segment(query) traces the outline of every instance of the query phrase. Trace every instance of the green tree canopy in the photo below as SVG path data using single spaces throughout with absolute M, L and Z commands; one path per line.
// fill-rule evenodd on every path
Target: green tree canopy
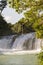
M 16 9 L 16 11 L 20 12 L 27 9 L 28 8 L 30 8 L 34 11 L 39 11 L 43 10 L 43 0 L 8 0 L 8 3 L 11 5 L 9 6 Z
M 10 7 L 14 8 L 14 10 L 15 8 L 17 12 L 20 13 L 27 9 L 30 9 L 24 13 L 24 18 L 23 18 L 18 22 L 23 23 L 20 25 L 25 25 L 25 28 L 28 28 L 28 31 L 30 27 L 30 33 L 33 29 L 36 33 L 37 37 L 42 38 L 43 38 L 43 14 L 39 14 L 43 11 L 43 0 L 8 0 L 8 1 L 10 5 Z M 32 29 L 32 30 L 31 31 L 31 29 Z M 25 31 L 26 31 L 26 30 L 25 29 Z

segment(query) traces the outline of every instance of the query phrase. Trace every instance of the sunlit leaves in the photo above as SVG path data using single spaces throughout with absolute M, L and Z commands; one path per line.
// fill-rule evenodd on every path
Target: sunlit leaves
M 17 12 L 20 13 L 24 11 L 25 10 L 30 8 L 31 9 L 27 11 L 24 13 L 24 17 L 26 18 L 19 19 L 21 20 L 19 22 L 21 26 L 24 26 L 25 30 L 26 33 L 28 28 L 28 33 L 30 31 L 31 33 L 33 29 L 36 33 L 37 37 L 41 38 L 42 37 L 43 39 L 43 14 L 40 15 L 41 11 L 43 11 L 43 0 L 7 0 L 12 2 L 9 3 L 12 8 L 16 9 Z M 23 30 L 24 30 L 24 29 L 23 28 Z M 32 30 L 31 31 L 31 29 L 32 29 Z
M 36 11 L 38 9 L 43 9 L 43 0 L 37 0 L 39 1 L 33 0 L 8 0 L 8 2 L 11 6 L 11 7 L 15 8 L 18 12 L 21 12 L 26 9 L 30 7 L 30 8 L 34 7 L 34 10 L 36 7 Z

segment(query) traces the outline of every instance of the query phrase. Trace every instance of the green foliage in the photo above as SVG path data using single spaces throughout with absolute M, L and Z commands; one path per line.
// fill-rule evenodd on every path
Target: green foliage
M 3 34 L 1 35 L 8 34 L 12 34 L 12 32 L 15 33 L 15 32 L 19 34 L 23 33 L 36 32 L 36 36 L 39 38 L 43 38 L 43 14 L 41 15 L 40 16 L 40 12 L 43 11 L 43 0 L 8 0 L 8 4 L 9 2 L 10 7 L 15 8 L 18 13 L 20 13 L 24 11 L 25 10 L 29 9 L 30 7 L 30 10 L 26 11 L 24 14 L 24 18 L 23 18 L 18 21 L 19 22 L 13 25 L 11 24 L 7 24 L 5 20 L 4 20 L 2 16 L 0 16 L 0 35 Z
M 13 32 L 17 32 L 15 33 L 20 34 L 21 32 L 21 27 L 20 23 L 15 23 L 17 24 L 11 25 L 11 30 L 12 28 Z
M 15 32 L 20 34 L 21 33 L 27 33 L 32 32 L 36 32 L 36 36 L 39 38 L 43 38 L 43 25 L 40 18 L 35 20 L 33 19 L 35 18 L 27 18 L 29 19 L 25 18 L 21 18 L 23 19 L 19 19 L 21 20 L 17 23 L 11 26 L 12 30 L 15 31 Z
M 32 32 L 36 32 L 36 36 L 39 38 L 43 38 L 43 23 L 42 25 L 43 22 L 40 22 L 43 20 L 41 18 L 37 18 L 36 16 L 36 20 L 34 16 L 33 18 L 29 17 L 31 18 L 23 18 L 18 21 L 19 22 L 13 25 L 11 25 L 11 30 L 12 28 L 13 32 L 15 32 L 19 34 Z
M 19 21 L 19 22 L 13 25 L 11 25 L 11 29 L 17 33 L 20 34 L 25 33 L 23 34 L 31 32 L 35 32 L 33 28 L 32 28 L 30 23 L 29 25 L 29 21 L 23 18 Z
M 40 9 L 41 11 L 43 8 L 43 0 L 8 0 L 8 3 L 11 5 L 9 6 L 15 8 L 17 12 L 23 12 L 21 11 L 28 9 L 26 8 L 30 8 L 35 11 L 36 11 Z
M 42 52 L 38 55 L 39 65 L 43 65 L 43 52 Z
M 43 11 L 43 0 L 8 0 L 8 2 L 10 4 L 10 7 L 15 8 L 17 12 L 20 13 L 23 12 L 25 10 L 30 8 L 30 10 L 29 10 L 24 13 L 24 16 L 25 18 L 20 19 L 20 21 L 17 24 L 15 24 L 14 28 L 15 30 L 19 30 L 19 32 L 18 31 L 15 31 L 19 33 L 22 30 L 23 33 L 34 32 L 34 31 L 36 32 L 36 35 L 38 38 L 43 38 L 43 14 L 42 15 L 40 15 L 40 12 Z M 22 25 L 19 27 L 19 25 Z M 16 26 L 18 26 L 18 28 Z M 20 29 L 22 29 L 20 30 Z M 19 23 L 20 23 L 20 24 Z M 19 24 L 19 25 L 18 24 Z

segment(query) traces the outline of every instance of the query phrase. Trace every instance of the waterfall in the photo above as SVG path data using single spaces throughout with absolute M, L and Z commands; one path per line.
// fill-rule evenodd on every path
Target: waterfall
M 42 42 L 41 42 L 41 39 L 36 39 L 35 33 L 29 33 L 29 34 L 21 34 L 21 35 L 8 35 L 8 36 L 2 36 L 0 37 L 0 52 L 3 51 L 7 52 L 8 51 L 10 52 L 10 51 L 15 51 L 16 50 L 17 51 L 17 50 L 38 50 L 38 49 L 41 49 L 41 45 L 43 46 L 43 43 L 42 42 L 43 42 L 43 39 L 42 39 Z M 41 43 L 42 43 L 42 44 Z
M 12 47 L 13 43 L 13 39 L 15 36 L 16 35 L 12 35 L 8 36 L 2 36 L 0 39 L 0 49 L 10 49 Z
M 35 34 L 33 33 L 29 33 L 31 34 L 22 34 L 21 36 L 17 37 L 14 43 L 12 48 L 15 49 L 13 48 L 20 50 L 30 50 L 28 49 L 32 50 L 32 48 L 33 50 L 32 45 L 34 45 L 35 41 Z

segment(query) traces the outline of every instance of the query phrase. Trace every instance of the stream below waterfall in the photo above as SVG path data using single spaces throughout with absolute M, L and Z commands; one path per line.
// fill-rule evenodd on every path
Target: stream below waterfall
M 38 65 L 38 61 L 37 54 L 36 53 L 40 51 L 41 47 L 40 45 L 41 41 L 40 39 L 36 39 L 35 34 L 36 33 L 30 33 L 28 34 L 16 35 L 12 35 L 8 36 L 10 35 L 6 36 L 1 36 L 0 39 L 0 65 Z
M 37 56 L 36 54 L 25 54 L 23 55 L 0 55 L 0 65 L 38 65 L 38 61 Z

